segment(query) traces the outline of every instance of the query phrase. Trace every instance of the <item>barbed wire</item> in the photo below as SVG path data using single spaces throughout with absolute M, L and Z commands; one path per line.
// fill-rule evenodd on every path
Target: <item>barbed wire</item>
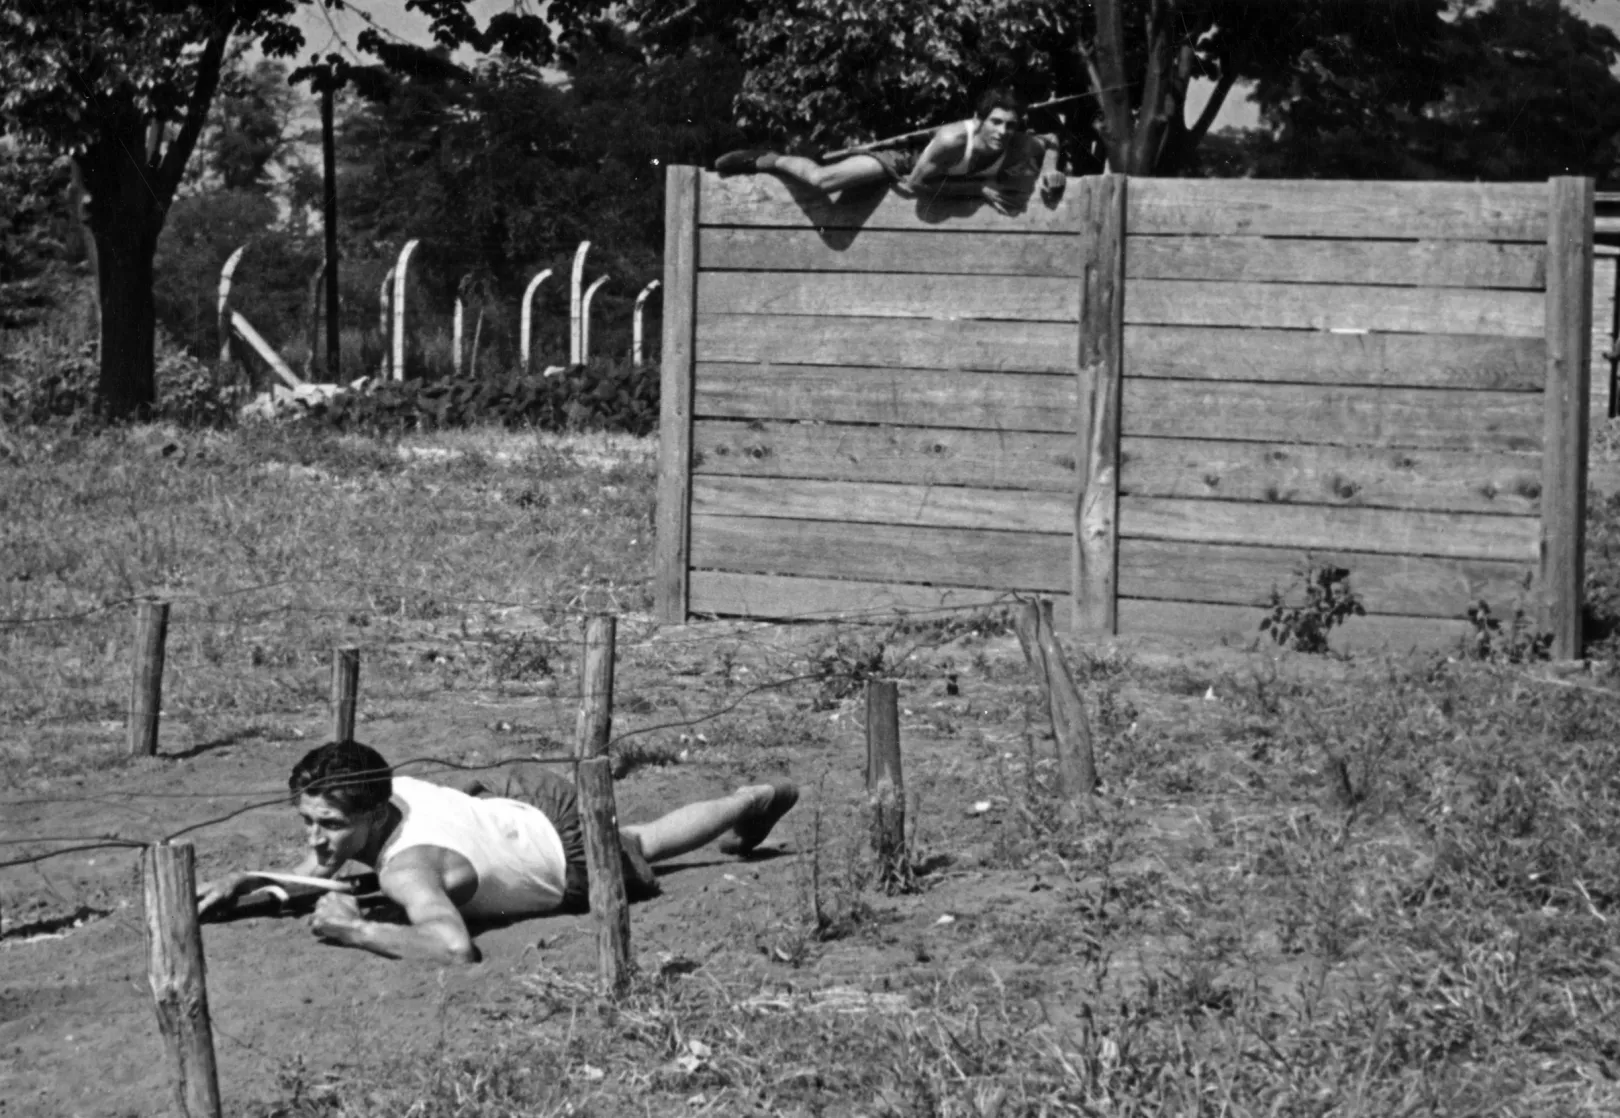
M 100 793 L 83 796 L 46 796 L 0 800 L 6 808 L 39 807 L 79 803 L 115 807 L 151 816 L 130 800 L 229 799 L 248 796 L 250 802 L 170 831 L 150 841 L 168 842 L 227 822 L 254 811 L 288 804 L 289 791 L 255 788 L 213 789 L 192 793 L 171 791 Z M 747 686 L 725 701 L 693 715 L 623 730 L 610 737 L 607 751 L 636 737 L 689 729 L 726 716 L 759 695 L 812 681 L 824 683 L 842 674 L 854 679 L 858 673 L 820 666 L 812 670 L 784 675 Z M 0 870 L 93 850 L 143 847 L 151 842 L 108 834 L 0 837 L 0 848 L 66 842 L 74 845 L 0 861 Z M 577 756 L 546 757 L 530 754 L 471 764 L 433 756 L 412 757 L 388 767 L 390 774 L 415 767 L 432 772 L 483 772 L 523 764 L 576 765 Z M 780 628 L 805 621 L 846 622 L 847 618 L 827 618 L 825 611 L 811 611 L 797 618 L 743 619 L 739 623 L 753 627 L 743 632 L 705 633 L 679 643 L 690 646 L 746 643 L 760 631 Z M 941 606 L 898 614 L 891 608 L 857 612 L 889 622 L 883 643 L 922 618 L 937 620 L 965 614 L 980 614 L 997 607 L 980 602 L 955 606 Z M 929 642 L 919 638 L 894 660 L 901 664 Z M 577 705 L 577 696 L 544 696 L 553 707 Z M 323 791 L 363 782 L 366 774 L 357 774 L 353 781 L 323 784 Z M 647 640 L 640 647 L 668 649 L 670 643 Z M 632 642 L 615 646 L 615 655 L 639 647 Z M 553 642 L 584 647 L 584 639 Z M 424 696 L 443 694 L 442 689 L 425 691 Z M 1018 599 L 1009 593 L 1006 605 Z

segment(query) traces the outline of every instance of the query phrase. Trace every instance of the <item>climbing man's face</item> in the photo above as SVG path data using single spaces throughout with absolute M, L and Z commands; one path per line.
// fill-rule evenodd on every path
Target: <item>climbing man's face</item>
M 1021 130 L 1022 123 L 1021 114 L 1012 109 L 996 107 L 981 122 L 978 130 L 979 142 L 984 150 L 998 152 L 1004 148 L 1009 137 Z

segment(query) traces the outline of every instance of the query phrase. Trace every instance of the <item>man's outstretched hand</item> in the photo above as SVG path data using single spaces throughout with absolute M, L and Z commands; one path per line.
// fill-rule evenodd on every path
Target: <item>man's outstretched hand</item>
M 1010 194 L 986 184 L 982 189 L 982 195 L 999 213 L 1010 216 L 1018 212 L 1021 208 Z
M 250 879 L 248 874 L 241 872 L 235 872 L 202 884 L 197 891 L 197 909 L 200 917 L 229 909 L 247 886 Z

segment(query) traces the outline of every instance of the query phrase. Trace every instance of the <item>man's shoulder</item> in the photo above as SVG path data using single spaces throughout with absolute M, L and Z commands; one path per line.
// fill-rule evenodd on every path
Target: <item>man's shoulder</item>
M 969 122 L 964 120 L 945 124 L 936 129 L 933 137 L 935 142 L 944 145 L 960 147 L 966 144 L 969 134 Z

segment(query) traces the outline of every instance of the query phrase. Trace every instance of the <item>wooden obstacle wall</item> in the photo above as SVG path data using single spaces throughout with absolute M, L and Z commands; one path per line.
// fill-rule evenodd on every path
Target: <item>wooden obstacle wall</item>
M 1482 597 L 1501 615 L 1520 602 L 1536 606 L 1566 652 L 1578 647 L 1587 373 L 1590 352 L 1591 186 L 1584 179 L 1507 185 L 1073 179 L 1063 203 L 1009 219 L 972 205 L 931 211 L 883 190 L 829 202 L 762 175 L 728 179 L 674 167 L 670 174 L 658 594 L 662 614 L 853 615 L 994 601 L 1013 590 L 1070 596 L 1080 630 L 1252 638 L 1273 585 L 1286 590 L 1306 557 L 1347 567 L 1370 615 L 1346 628 L 1351 641 L 1432 644 L 1456 636 L 1464 608 Z

